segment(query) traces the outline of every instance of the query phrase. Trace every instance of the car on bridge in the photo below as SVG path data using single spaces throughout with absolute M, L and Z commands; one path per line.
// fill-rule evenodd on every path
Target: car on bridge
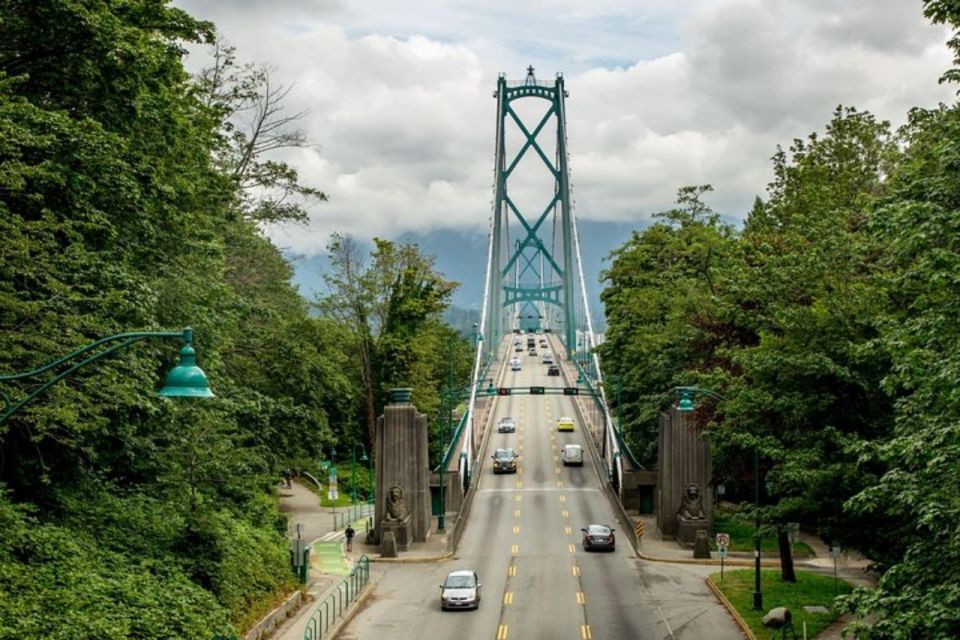
M 537 351 L 535 347 L 531 347 L 528 352 L 529 355 L 535 357 L 538 355 Z
M 441 610 L 478 608 L 481 600 L 481 584 L 475 571 L 471 570 L 458 570 L 449 573 L 444 581 L 440 586 L 441 592 Z
M 542 358 L 542 364 L 545 364 L 549 365 L 554 363 L 554 360 L 552 354 L 547 353 L 549 354 L 545 354 Z
M 585 551 L 597 549 L 605 549 L 611 551 L 615 551 L 615 530 L 606 525 L 596 524 L 590 524 L 587 528 L 582 528 L 583 536 L 582 544 Z
M 521 362 L 519 358 L 515 357 L 510 360 L 511 371 L 520 371 L 522 368 Z
M 563 416 L 557 419 L 557 431 L 566 431 L 573 432 L 575 429 L 575 423 L 572 417 L 567 416 Z
M 520 455 L 512 448 L 498 448 L 491 457 L 494 461 L 493 470 L 495 474 L 500 473 L 516 473 L 517 469 L 517 461 Z
M 561 450 L 561 459 L 564 466 L 582 466 L 584 462 L 583 449 L 581 445 L 575 444 L 566 444 Z
M 558 365 L 550 365 L 547 370 L 547 376 L 560 376 L 561 372 Z
M 497 427 L 498 433 L 514 433 L 516 429 L 516 424 L 513 418 L 508 416 L 505 416 L 499 420 Z

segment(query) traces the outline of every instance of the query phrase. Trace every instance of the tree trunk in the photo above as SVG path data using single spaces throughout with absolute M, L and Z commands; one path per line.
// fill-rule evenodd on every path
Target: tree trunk
M 786 526 L 780 525 L 777 530 L 778 543 L 781 566 L 781 579 L 785 582 L 795 583 L 797 581 L 794 566 L 792 554 L 792 549 L 789 538 L 789 533 Z

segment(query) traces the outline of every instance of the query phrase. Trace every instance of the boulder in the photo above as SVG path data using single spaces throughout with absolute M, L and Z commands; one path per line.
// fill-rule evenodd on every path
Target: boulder
M 791 623 L 792 615 L 788 608 L 784 607 L 777 607 L 770 610 L 762 619 L 764 626 L 776 629 L 781 628 L 790 623 Z

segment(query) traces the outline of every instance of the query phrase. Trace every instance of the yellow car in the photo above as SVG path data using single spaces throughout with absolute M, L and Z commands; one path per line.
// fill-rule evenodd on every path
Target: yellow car
M 568 416 L 562 416 L 557 421 L 557 431 L 574 431 L 575 424 L 573 419 Z

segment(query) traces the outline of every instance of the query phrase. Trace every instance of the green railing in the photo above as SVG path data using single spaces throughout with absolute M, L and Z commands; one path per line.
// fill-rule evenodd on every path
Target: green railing
M 374 500 L 370 500 L 361 504 L 352 505 L 340 508 L 334 513 L 333 524 L 333 531 L 338 531 L 344 528 L 348 524 L 367 517 L 374 515 Z
M 319 603 L 308 621 L 304 634 L 304 640 L 319 640 L 329 631 L 335 621 L 342 616 L 346 610 L 357 598 L 369 581 L 370 577 L 370 561 L 366 555 L 362 555 L 353 569 L 323 601 Z
M 470 415 L 470 411 L 464 411 L 459 423 L 451 436 L 447 445 L 447 449 L 443 454 L 441 462 L 434 470 L 439 473 L 448 468 L 452 456 L 455 450 L 455 445 L 458 442 L 467 423 Z M 477 389 L 482 389 L 484 380 L 486 380 L 489 369 L 494 360 L 491 358 L 486 363 L 483 370 L 475 383 Z
M 589 393 L 593 398 L 604 417 L 604 420 L 608 420 L 613 427 L 612 431 L 621 451 L 625 453 L 627 459 L 634 469 L 642 469 L 644 468 L 635 457 L 623 437 L 619 423 L 613 420 L 609 413 L 609 409 L 604 403 L 601 395 L 597 390 L 588 372 L 584 370 L 578 361 L 574 359 L 572 361 L 576 366 L 580 379 L 587 386 Z

